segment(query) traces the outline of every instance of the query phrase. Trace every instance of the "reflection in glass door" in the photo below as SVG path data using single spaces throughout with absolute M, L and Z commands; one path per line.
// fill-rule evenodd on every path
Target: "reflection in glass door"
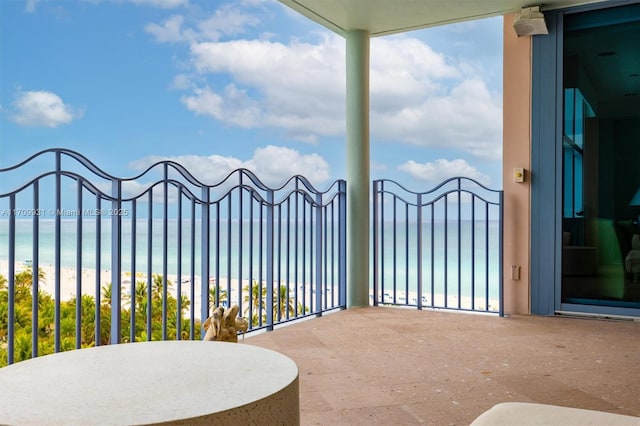
M 629 308 L 640 308 L 640 245 L 639 202 L 635 202 L 635 193 L 640 200 L 640 42 L 640 4 L 628 6 L 564 15 L 564 55 L 563 59 L 564 105 L 562 149 L 563 156 L 562 303 Z

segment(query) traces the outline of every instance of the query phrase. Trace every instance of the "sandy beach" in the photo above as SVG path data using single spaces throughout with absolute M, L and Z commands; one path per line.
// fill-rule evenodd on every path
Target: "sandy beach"
M 111 270 L 105 269 L 98 271 L 91 269 L 82 269 L 80 280 L 82 294 L 95 297 L 97 279 L 101 289 L 112 282 Z M 77 279 L 77 272 L 75 268 L 63 267 L 60 271 L 60 301 L 67 301 L 76 297 Z M 193 299 L 191 295 L 191 281 L 184 276 L 182 276 L 181 294 L 189 300 L 194 308 L 194 315 L 197 320 L 201 319 L 201 293 L 200 276 L 195 276 L 193 288 Z M 39 284 L 39 290 L 46 292 L 51 296 L 55 296 L 56 276 L 55 266 L 49 264 L 38 266 L 44 274 L 44 278 Z M 126 271 L 121 274 L 122 295 L 124 296 L 123 307 L 128 307 L 127 299 L 131 293 L 131 273 Z M 230 283 L 231 287 L 230 298 L 231 304 L 237 304 L 241 288 L 238 279 L 232 279 Z M 173 297 L 177 297 L 178 277 L 170 274 L 166 277 L 171 284 L 167 290 Z M 0 259 L 0 275 L 8 277 L 8 261 Z M 15 270 L 17 274 L 29 268 L 28 264 L 21 262 L 15 264 Z M 147 277 L 145 273 L 137 272 L 136 277 L 136 283 L 147 283 Z M 221 291 L 227 291 L 227 279 L 220 278 Z M 242 288 L 248 287 L 249 280 L 243 280 Z M 215 285 L 215 280 L 211 279 L 211 285 Z M 154 273 L 151 275 L 162 275 Z
M 80 272 L 80 286 L 82 295 L 96 296 L 96 284 L 101 290 L 112 282 L 112 271 L 108 269 L 97 270 L 84 267 Z M 61 267 L 59 276 L 61 301 L 67 301 L 72 299 L 77 295 L 78 277 L 77 269 L 70 267 Z M 44 279 L 39 282 L 39 290 L 46 292 L 51 296 L 55 296 L 56 282 L 56 271 L 53 264 L 42 264 L 38 267 L 44 274 Z M 196 316 L 199 317 L 201 296 L 200 277 L 196 276 L 194 282 L 194 302 Z M 123 295 L 130 296 L 132 277 L 130 272 L 126 271 L 121 274 L 121 286 Z M 191 282 L 182 276 L 181 293 L 191 301 Z M 172 296 L 177 297 L 177 276 L 168 274 L 167 279 L 172 283 L 168 290 Z M 8 278 L 9 264 L 8 260 L 0 260 L 0 275 Z M 15 262 L 15 273 L 17 274 L 30 268 L 29 264 L 22 262 Z M 147 274 L 138 272 L 136 276 L 136 283 L 147 283 Z M 237 289 L 238 281 L 232 279 L 232 300 L 237 300 L 237 294 L 233 289 Z M 226 288 L 226 282 L 222 280 L 222 289 Z
M 74 297 L 76 290 L 77 274 L 75 268 L 61 268 L 60 273 L 60 294 L 62 300 L 68 300 Z M 52 295 L 55 293 L 55 267 L 51 264 L 42 264 L 38 267 L 44 274 L 44 279 L 40 281 L 39 286 L 40 289 Z M 82 293 L 95 296 L 95 288 L 97 272 L 92 269 L 83 269 L 81 273 Z M 103 270 L 100 274 L 100 288 L 111 281 L 110 270 Z M 0 275 L 8 278 L 8 272 L 9 262 L 5 260 L 0 260 Z M 15 273 L 18 274 L 30 268 L 29 264 L 22 262 L 16 262 L 15 267 Z
M 95 297 L 96 291 L 96 281 L 101 289 L 113 281 L 111 270 L 107 269 L 98 270 L 87 268 L 83 268 L 80 273 L 81 294 Z M 71 267 L 61 267 L 60 272 L 60 301 L 67 301 L 73 299 L 77 293 L 78 277 L 76 269 Z M 182 276 L 181 294 L 193 303 L 196 318 L 200 318 L 201 294 L 200 276 L 196 275 L 194 279 L 193 292 L 193 301 L 191 295 L 191 283 L 187 276 Z M 44 273 L 44 279 L 39 282 L 39 289 L 55 297 L 56 277 L 56 270 L 52 264 L 39 265 L 40 270 Z M 231 293 L 228 299 L 231 304 L 237 304 L 242 290 L 242 301 L 246 300 L 247 293 L 246 289 L 249 285 L 249 280 L 243 279 L 241 285 L 238 279 L 231 279 L 230 284 Z M 130 272 L 124 271 L 121 275 L 122 295 L 128 297 L 131 292 L 131 284 L 132 278 Z M 168 291 L 175 298 L 178 290 L 178 276 L 169 274 L 167 278 L 171 283 Z M 0 260 L 0 274 L 7 278 L 9 262 L 5 260 Z M 17 274 L 30 268 L 29 264 L 18 261 L 15 265 L 15 273 Z M 312 298 L 315 298 L 315 294 L 308 286 L 305 296 L 305 306 L 310 306 Z M 136 283 L 147 283 L 147 277 L 145 273 L 137 272 L 136 277 Z M 221 291 L 227 292 L 227 278 L 221 278 L 219 283 Z M 298 296 L 301 303 L 303 289 L 301 284 L 298 289 Z M 290 293 L 293 298 L 295 285 L 290 283 Z M 210 286 L 215 285 L 215 279 L 210 278 Z M 151 275 L 162 275 L 155 273 Z
M 95 297 L 96 289 L 96 282 L 98 282 L 101 289 L 112 282 L 111 270 L 105 269 L 98 271 L 94 269 L 82 269 L 80 279 L 82 294 Z M 64 267 L 60 269 L 60 299 L 64 301 L 75 298 L 78 277 L 76 268 Z M 55 295 L 55 268 L 52 264 L 39 265 L 45 276 L 44 280 L 40 282 L 40 289 L 53 296 Z M 406 304 L 415 306 L 417 302 L 417 293 L 409 291 L 408 297 L 403 290 L 396 294 L 395 303 L 402 305 Z M 249 285 L 249 280 L 243 280 L 241 288 L 238 279 L 231 279 L 231 287 L 230 300 L 232 304 L 238 303 L 238 295 L 241 290 Z M 194 294 L 193 301 L 196 316 L 199 317 L 201 294 L 200 276 L 196 275 L 194 281 Z M 122 294 L 126 296 L 130 295 L 132 278 L 130 272 L 125 271 L 121 274 Z M 181 294 L 191 301 L 191 281 L 183 275 L 181 289 Z M 168 290 L 172 296 L 176 297 L 178 280 L 177 276 L 169 274 L 166 278 L 172 283 Z M 8 277 L 8 261 L 0 259 L 0 275 Z M 471 309 L 471 298 L 467 296 L 461 296 L 460 306 L 464 309 Z M 444 307 L 444 294 L 434 294 L 434 302 L 437 307 Z M 450 294 L 447 300 L 448 307 L 458 307 L 458 296 Z M 136 277 L 136 282 L 148 283 L 146 273 L 137 272 Z M 16 274 L 25 270 L 30 266 L 22 262 L 15 264 Z M 394 304 L 394 300 L 392 295 L 386 291 L 382 303 Z M 307 286 L 306 305 L 309 306 L 311 299 L 315 297 L 315 292 L 311 292 Z M 484 309 L 484 298 L 476 298 L 475 309 Z M 492 310 L 498 310 L 498 300 L 490 299 L 488 307 Z M 431 306 L 430 294 L 424 293 L 423 298 L 423 305 Z M 221 291 L 226 291 L 227 287 L 226 278 L 220 278 Z M 293 298 L 294 285 L 290 284 L 290 290 Z M 303 290 L 301 285 L 298 289 L 300 299 Z M 215 280 L 212 280 L 211 285 L 215 284 Z M 370 293 L 371 303 L 373 303 L 372 296 Z

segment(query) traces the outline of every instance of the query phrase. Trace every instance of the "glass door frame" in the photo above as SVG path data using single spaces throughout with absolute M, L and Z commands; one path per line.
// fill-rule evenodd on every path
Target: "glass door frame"
M 564 65 L 563 54 L 564 15 L 633 4 L 638 4 L 638 0 L 621 0 L 604 2 L 561 10 L 546 12 L 545 16 L 549 35 L 534 36 L 532 42 L 532 135 L 531 170 L 532 174 L 531 197 L 531 314 L 550 315 L 567 312 L 611 316 L 640 317 L 640 309 L 608 306 L 563 303 L 561 291 L 562 280 L 563 156 L 563 91 L 563 69 Z

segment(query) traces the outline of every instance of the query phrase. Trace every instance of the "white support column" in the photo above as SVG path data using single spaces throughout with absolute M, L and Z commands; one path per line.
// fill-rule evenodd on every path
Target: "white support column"
M 369 306 L 369 285 L 370 201 L 370 150 L 369 127 L 369 73 L 370 33 L 365 30 L 353 30 L 346 33 L 346 55 L 347 147 L 346 159 L 347 163 L 347 307 Z

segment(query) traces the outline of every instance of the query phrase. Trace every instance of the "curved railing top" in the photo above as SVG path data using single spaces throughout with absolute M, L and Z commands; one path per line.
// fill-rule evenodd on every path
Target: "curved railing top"
M 399 183 L 389 179 L 380 179 L 374 180 L 374 189 L 379 193 L 386 193 L 393 194 L 394 197 L 409 205 L 416 206 L 420 205 L 424 206 L 438 202 L 449 194 L 466 193 L 483 202 L 494 205 L 500 205 L 503 191 L 489 188 L 472 178 L 459 176 L 450 178 L 444 181 L 435 187 L 426 191 L 419 192 L 410 190 Z M 411 201 L 406 199 L 402 196 L 384 187 L 385 181 L 404 191 L 409 196 L 416 196 L 420 201 Z M 493 201 L 488 198 L 490 194 L 499 198 Z M 482 188 L 485 192 L 480 194 L 477 188 Z M 470 183 L 476 186 L 474 188 L 464 183 Z M 432 196 L 427 200 L 421 196 Z M 450 184 L 454 183 L 453 188 Z M 375 184 L 383 184 L 378 186 Z
M 0 173 L 15 170 L 47 154 L 55 154 L 57 159 L 61 161 L 61 156 L 66 156 L 74 160 L 98 177 L 106 180 L 122 182 L 132 182 L 142 178 L 153 170 L 160 167 L 164 168 L 164 179 L 176 183 L 176 179 L 168 179 L 169 168 L 178 172 L 183 179 L 190 184 L 202 188 L 213 189 L 228 185 L 230 180 L 237 178 L 239 183 L 235 187 L 246 188 L 242 181 L 246 177 L 254 186 L 253 190 L 278 192 L 295 183 L 295 187 L 287 196 L 295 192 L 300 192 L 304 189 L 315 194 L 325 194 L 332 190 L 341 180 L 336 180 L 328 186 L 326 190 L 322 191 L 315 188 L 308 179 L 300 175 L 295 175 L 291 177 L 278 187 L 271 187 L 267 185 L 250 170 L 245 168 L 238 168 L 228 173 L 225 177 L 215 184 L 207 184 L 196 177 L 180 163 L 172 160 L 160 160 L 148 166 L 140 173 L 134 176 L 126 178 L 121 178 L 106 172 L 82 154 L 66 148 L 50 148 L 36 153 L 24 160 L 12 166 L 5 168 L 0 168 Z M 66 176 L 79 178 L 81 176 L 74 173 L 59 169 L 53 173 L 60 172 Z M 49 175 L 53 172 L 48 172 L 35 178 L 21 187 L 22 189 L 40 178 Z M 109 196 L 98 189 L 96 185 L 90 185 L 97 191 Z M 146 193 L 147 189 L 142 194 Z
M 71 150 L 63 148 L 50 148 L 38 152 L 30 156 L 24 160 L 12 166 L 4 168 L 0 168 L 0 173 L 15 170 L 29 163 L 37 158 L 50 153 L 59 154 L 65 154 L 74 159 L 80 163 L 95 174 L 106 179 L 118 179 L 115 177 L 105 172 L 83 155 Z
M 488 187 L 476 180 L 472 178 L 461 176 L 457 176 L 446 179 L 435 187 L 427 191 L 421 191 L 419 192 L 410 190 L 401 184 L 393 180 L 389 179 L 378 179 L 374 181 L 381 182 L 388 182 L 392 183 L 396 185 L 400 188 L 409 193 L 417 195 L 420 194 L 429 194 L 433 193 L 437 191 L 444 186 L 454 181 L 460 181 L 458 182 L 466 181 L 470 182 L 478 186 L 487 191 L 491 192 L 498 193 L 502 192 L 502 190 L 494 189 Z
M 222 184 L 238 171 L 243 174 L 247 174 L 254 183 L 262 189 L 268 190 L 268 187 L 261 182 L 252 172 L 246 169 L 238 169 L 231 172 L 220 182 L 214 185 L 208 185 L 201 181 L 190 173 L 184 166 L 172 160 L 161 160 L 154 163 L 149 166 L 140 173 L 131 177 L 125 178 L 120 178 L 105 171 L 99 167 L 85 156 L 75 151 L 64 148 L 49 148 L 36 153 L 21 162 L 6 168 L 0 169 L 0 172 L 8 172 L 19 168 L 29 163 L 37 158 L 50 153 L 64 155 L 74 159 L 80 164 L 99 177 L 110 180 L 129 181 L 138 180 L 156 167 L 165 165 L 171 167 L 180 173 L 188 182 L 198 186 L 205 186 L 214 187 Z

